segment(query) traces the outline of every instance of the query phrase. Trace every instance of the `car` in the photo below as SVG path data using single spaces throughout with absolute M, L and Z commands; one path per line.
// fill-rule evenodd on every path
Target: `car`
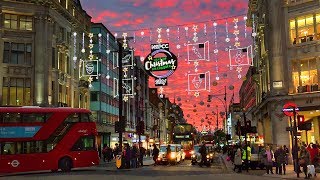
M 189 153 L 191 153 L 191 164 L 194 165 L 200 162 L 201 162 L 201 153 L 200 155 L 199 150 L 201 146 L 202 145 L 195 145 L 193 150 Z M 214 149 L 214 148 L 213 144 L 206 144 L 207 157 L 211 163 L 212 163 L 215 156 Z
M 170 145 L 171 153 L 170 157 L 167 157 L 167 146 L 169 145 L 161 145 L 160 148 L 159 155 L 157 161 L 158 164 L 168 164 L 166 163 L 175 164 L 180 163 L 183 159 L 184 161 L 185 156 L 182 149 L 180 144 L 168 144 Z
M 209 143 L 208 144 L 204 144 L 206 145 L 207 153 L 207 154 L 209 157 L 210 162 L 213 163 L 213 160 L 215 156 L 214 147 L 214 145 Z
M 194 145 L 194 147 L 192 151 L 190 152 L 191 156 L 191 164 L 194 165 L 200 162 L 201 160 L 201 154 L 199 153 L 200 145 Z

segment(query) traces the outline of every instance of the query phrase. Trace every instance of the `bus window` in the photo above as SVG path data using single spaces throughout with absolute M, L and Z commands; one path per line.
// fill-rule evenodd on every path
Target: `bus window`
M 20 113 L 6 113 L 3 118 L 3 123 L 12 123 L 21 122 L 21 117 Z
M 43 113 L 42 114 L 34 113 L 28 113 L 26 114 L 22 114 L 23 123 L 24 122 L 41 122 L 43 123 L 47 121 L 47 118 L 48 120 L 51 114 L 47 114 Z
M 16 143 L 12 142 L 5 142 L 1 144 L 1 154 L 8 155 L 16 154 Z
M 87 113 L 82 113 L 80 114 L 81 118 L 80 116 L 80 122 L 90 122 L 89 114 Z
M 79 122 L 79 114 L 78 113 L 74 113 L 70 115 L 69 115 L 65 121 L 66 122 L 70 123 L 74 123 Z
M 82 151 L 91 150 L 95 150 L 95 137 L 93 136 L 82 136 L 84 137 L 80 137 L 77 142 L 76 142 L 72 148 L 73 151 Z

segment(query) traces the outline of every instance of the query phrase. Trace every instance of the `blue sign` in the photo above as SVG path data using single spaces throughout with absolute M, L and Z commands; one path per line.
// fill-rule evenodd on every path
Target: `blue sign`
M 40 130 L 41 126 L 21 126 L 19 127 L 0 127 L 0 138 L 30 138 L 32 137 Z

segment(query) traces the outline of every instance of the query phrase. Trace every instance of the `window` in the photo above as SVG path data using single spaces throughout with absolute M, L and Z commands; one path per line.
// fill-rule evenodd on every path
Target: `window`
M 32 46 L 31 44 L 17 43 L 13 43 L 5 42 L 4 45 L 4 54 L 3 63 L 15 64 L 26 65 L 31 65 L 32 60 L 31 58 L 32 50 Z
M 23 30 L 33 31 L 32 30 L 32 25 L 33 21 L 31 16 L 20 16 L 20 22 L 19 20 L 20 25 L 20 29 Z
M 18 16 L 16 15 L 9 14 L 5 14 L 4 23 L 4 27 L 10 29 L 18 29 Z
M 0 154 L 5 155 L 23 154 L 38 153 L 42 153 L 46 152 L 45 146 L 43 141 L 31 141 L 29 142 L 5 142 L 0 144 L 0 148 L 1 150 Z
M 306 16 L 303 16 L 295 18 L 297 19 L 292 19 L 289 21 L 290 31 L 290 38 L 292 42 L 292 44 L 296 44 L 303 43 L 307 42 L 312 41 L 315 39 L 315 30 L 314 19 L 314 15 L 310 15 Z
M 293 79 L 293 84 L 296 90 L 300 93 L 305 92 L 316 91 L 320 90 L 318 88 L 318 83 L 319 81 L 317 71 L 316 59 L 312 59 L 308 60 L 304 60 L 298 61 L 293 62 L 293 69 L 292 73 Z
M 77 142 L 76 142 L 72 148 L 72 151 L 81 151 L 94 150 L 96 149 L 95 144 L 95 137 L 93 136 L 82 136 L 84 137 L 80 137 Z
M 1 143 L 1 154 L 6 155 L 11 155 L 16 154 L 16 143 L 12 142 L 3 142 L 5 143 Z
M 74 113 L 70 115 L 69 115 L 65 121 L 65 122 L 72 123 L 79 122 L 80 121 L 79 118 L 79 114 L 78 113 Z
M 28 122 L 30 123 L 35 122 L 39 122 L 43 123 L 47 121 L 50 118 L 51 114 L 41 113 L 24 113 L 26 114 L 21 114 L 22 118 L 23 123 L 24 122 Z
M 16 15 L 12 14 L 5 14 L 4 17 L 4 27 L 10 29 L 15 29 L 31 31 L 33 30 L 33 17 L 31 16 Z
M 91 97 L 91 101 L 98 101 L 98 92 L 91 92 L 91 96 L 89 97 Z
M 4 77 L 3 80 L 4 84 L 3 82 L 2 93 L 3 91 L 2 98 L 2 105 L 31 105 L 31 81 L 29 78 L 25 79 L 21 78 L 14 78 Z

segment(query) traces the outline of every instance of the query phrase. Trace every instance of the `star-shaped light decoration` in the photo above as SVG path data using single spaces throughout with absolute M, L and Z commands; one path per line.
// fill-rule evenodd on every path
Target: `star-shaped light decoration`
M 198 61 L 194 61 L 194 66 L 199 66 L 199 62 Z
M 195 31 L 197 31 L 198 27 L 197 25 L 193 25 L 193 28 L 191 28 Z
M 242 72 L 242 67 L 240 66 L 239 65 L 236 69 L 236 70 L 238 73 Z
M 123 99 L 123 101 L 127 102 L 129 98 L 127 97 L 129 96 L 124 96 Z
M 148 60 L 152 60 L 153 59 L 151 55 L 149 55 L 148 58 Z
M 124 77 L 127 77 L 128 68 L 126 66 L 124 69 L 123 67 Z
M 160 37 L 157 41 L 159 44 L 162 43 L 162 39 Z
M 122 47 L 125 49 L 128 47 L 127 43 L 123 43 Z
M 233 34 L 235 35 L 239 35 L 239 30 L 234 30 Z
M 240 45 L 240 42 L 235 42 L 234 46 L 237 47 L 241 46 Z
M 235 23 L 239 22 L 238 21 L 238 18 L 234 18 L 233 21 Z
M 172 70 L 175 70 L 176 68 L 176 66 L 174 65 L 172 65 Z
M 200 95 L 200 94 L 197 90 L 194 94 L 195 97 L 199 97 Z

